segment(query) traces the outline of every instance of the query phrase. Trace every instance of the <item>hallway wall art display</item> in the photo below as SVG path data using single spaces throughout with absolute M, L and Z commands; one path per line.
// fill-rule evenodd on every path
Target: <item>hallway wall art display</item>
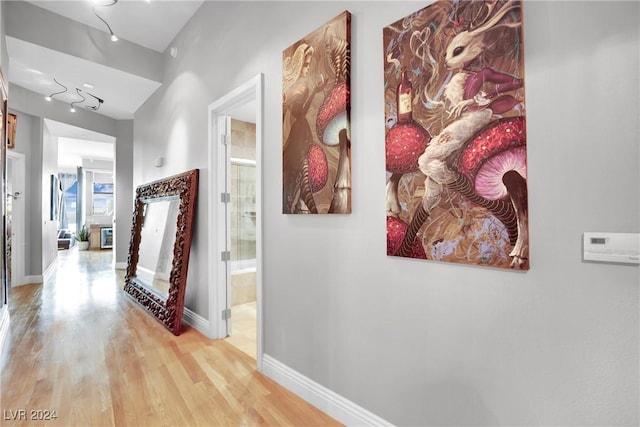
M 351 214 L 351 157 L 350 114 L 350 13 L 347 10 L 283 51 L 283 214 Z
M 518 1 L 437 1 L 383 29 L 384 67 L 387 242 L 387 255 L 506 268 L 529 270 L 528 220 L 522 4 Z

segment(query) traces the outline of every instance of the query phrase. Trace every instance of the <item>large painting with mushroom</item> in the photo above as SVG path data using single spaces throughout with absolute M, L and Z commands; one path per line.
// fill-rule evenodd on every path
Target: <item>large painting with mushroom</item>
M 529 256 L 523 42 L 522 33 L 522 2 L 509 0 L 488 1 L 438 1 L 390 25 L 383 29 L 385 118 L 387 245 L 387 255 L 505 268 L 529 269 Z
M 350 13 L 346 11 L 283 51 L 283 214 L 351 214 L 351 196 L 350 85 Z

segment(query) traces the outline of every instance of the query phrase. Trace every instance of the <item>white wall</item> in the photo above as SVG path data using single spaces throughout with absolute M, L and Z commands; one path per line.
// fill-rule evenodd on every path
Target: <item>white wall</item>
M 133 120 L 122 120 L 117 122 L 117 141 L 115 153 L 115 168 L 116 172 L 115 195 L 114 242 L 115 259 L 116 267 L 121 268 L 126 268 L 128 256 L 128 251 L 132 228 L 133 206 L 133 199 L 134 195 L 132 178 L 133 174 Z
M 640 15 L 638 2 L 539 2 L 524 4 L 531 271 L 519 272 L 386 257 L 382 28 L 425 5 L 421 2 L 206 2 L 174 42 L 179 54 L 175 60 L 165 53 L 165 84 L 136 114 L 134 136 L 134 185 L 193 168 L 201 168 L 199 200 L 186 299 L 187 307 L 206 318 L 208 297 L 207 208 L 207 105 L 260 72 L 265 75 L 264 136 L 264 352 L 306 376 L 397 425 L 637 425 L 639 421 L 639 267 L 581 262 L 581 234 L 585 231 L 640 231 L 639 82 Z M 352 12 L 352 140 L 353 214 L 342 216 L 289 216 L 281 214 L 281 51 L 346 8 Z M 163 168 L 153 168 L 152 160 L 161 155 L 167 162 Z
M 58 218 L 51 219 L 51 205 L 52 201 L 51 188 L 51 175 L 58 176 L 58 138 L 52 135 L 46 124 L 41 124 L 43 132 L 36 135 L 41 139 L 42 165 L 41 186 L 42 190 L 41 199 L 41 209 L 40 209 L 42 225 L 42 273 L 46 273 L 51 264 L 57 259 L 57 238 Z M 44 123 L 43 119 L 39 118 L 40 123 Z M 54 198 L 53 203 L 57 203 Z

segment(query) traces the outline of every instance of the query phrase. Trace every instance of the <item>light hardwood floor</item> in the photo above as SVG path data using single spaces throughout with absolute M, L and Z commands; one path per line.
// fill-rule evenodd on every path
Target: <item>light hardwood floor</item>
M 236 305 L 231 307 L 232 312 L 231 335 L 225 340 L 254 359 L 256 359 L 257 349 L 257 341 L 256 337 L 257 333 L 257 312 L 256 301 Z
M 174 336 L 123 293 L 122 274 L 111 269 L 111 251 L 79 251 L 75 248 L 60 253 L 57 269 L 43 285 L 28 285 L 10 289 L 10 329 L 0 360 L 0 425 L 99 426 L 339 426 L 337 422 L 254 370 L 256 361 L 224 340 L 210 340 L 186 325 L 181 336 Z M 56 418 L 48 421 L 33 420 L 51 414 L 54 410 Z

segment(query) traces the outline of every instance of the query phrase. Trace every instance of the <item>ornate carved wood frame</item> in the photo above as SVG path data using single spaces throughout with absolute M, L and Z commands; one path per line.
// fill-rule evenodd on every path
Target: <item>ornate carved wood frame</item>
M 137 187 L 133 218 L 132 232 L 129 249 L 128 262 L 124 290 L 152 315 L 162 323 L 175 335 L 180 335 L 190 250 L 198 187 L 199 170 L 195 169 L 190 171 L 146 184 Z M 171 272 L 169 278 L 169 288 L 167 298 L 163 300 L 140 284 L 136 279 L 136 272 L 139 256 L 139 251 L 144 214 L 144 208 L 146 203 L 174 197 L 179 196 L 180 204 L 177 219 L 176 237 L 174 246 Z

